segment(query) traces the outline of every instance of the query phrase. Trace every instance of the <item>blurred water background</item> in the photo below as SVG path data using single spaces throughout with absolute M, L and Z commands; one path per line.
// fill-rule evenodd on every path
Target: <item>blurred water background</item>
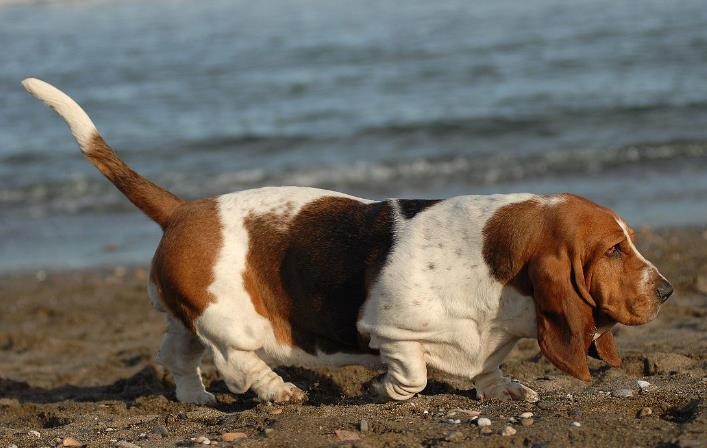
M 307 0 L 113 1 L 11 2 L 0 7 L 0 270 L 83 267 L 112 263 L 146 263 L 159 240 L 159 228 L 143 216 L 85 161 L 60 119 L 25 93 L 18 83 L 27 76 L 41 77 L 65 90 L 85 107 L 105 137 L 135 169 L 183 197 L 194 198 L 264 185 L 305 185 L 333 189 L 371 198 L 402 197 L 435 198 L 461 194 L 527 191 L 580 193 L 615 209 L 637 227 L 707 224 L 707 4 L 702 0 L 481 1 L 459 0 Z

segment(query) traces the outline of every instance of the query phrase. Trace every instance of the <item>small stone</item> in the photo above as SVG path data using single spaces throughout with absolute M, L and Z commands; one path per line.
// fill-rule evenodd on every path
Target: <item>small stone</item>
M 274 432 L 274 429 L 270 428 L 265 428 L 264 431 L 264 435 L 267 436 L 268 436 Z
M 617 389 L 613 391 L 612 392 L 612 396 L 619 398 L 629 398 L 633 396 L 633 392 L 629 389 Z
M 147 434 L 143 432 L 138 434 L 138 438 L 143 439 L 147 438 Z
M 639 418 L 643 418 L 652 415 L 653 411 L 652 410 L 650 407 L 644 407 L 640 409 L 638 413 Z
M 204 436 L 200 436 L 195 439 L 195 442 L 198 444 L 210 445 L 210 439 Z
M 359 424 L 359 428 L 360 432 L 365 432 L 369 431 L 369 424 L 367 420 L 365 419 L 361 419 Z
M 531 418 L 535 415 L 531 412 L 522 412 L 519 417 L 522 419 L 526 419 Z
M 517 431 L 513 427 L 509 426 L 507 426 L 502 430 L 501 435 L 504 436 L 511 436 L 515 435 Z
M 459 431 L 452 431 L 445 436 L 445 440 L 451 442 L 458 442 L 464 439 L 464 435 L 463 432 Z
M 700 292 L 704 294 L 707 294 L 707 275 L 699 275 L 696 279 L 695 283 L 696 289 Z
M 8 448 L 17 448 L 19 447 L 15 444 L 11 444 L 6 447 Z
M 524 418 L 526 419 L 521 419 L 521 424 L 524 426 L 532 426 L 534 423 L 534 419 L 532 418 Z
M 221 437 L 222 441 L 226 442 L 230 442 L 248 437 L 246 433 L 240 432 L 225 432 L 227 433 L 222 433 Z
M 650 386 L 651 384 L 652 383 L 643 380 L 639 380 L 638 379 L 637 384 L 640 389 L 644 389 Z
M 62 444 L 63 447 L 82 447 L 83 445 L 81 442 L 76 439 L 71 437 L 68 437 L 63 439 Z
M 0 398 L 0 407 L 18 407 L 20 404 L 18 400 L 17 399 L 9 398 Z
M 271 415 L 279 415 L 283 413 L 283 409 L 281 408 L 273 408 L 275 409 L 271 409 L 268 413 Z
M 122 440 L 118 442 L 117 441 L 116 448 L 141 448 L 140 446 L 127 441 Z
M 335 434 L 337 439 L 340 441 L 351 441 L 360 440 L 360 435 L 356 432 L 345 430 L 335 430 Z
M 514 417 L 510 417 L 508 420 L 508 422 L 513 423 L 517 423 L 517 419 Z
M 480 429 L 480 433 L 486 435 L 488 435 L 493 433 L 493 431 L 490 427 L 486 426 L 487 427 L 481 427 Z
M 477 425 L 480 427 L 486 427 L 491 425 L 491 420 L 488 418 L 484 417 L 480 417 L 477 421 Z
M 152 429 L 152 433 L 158 434 L 164 437 L 166 437 L 170 435 L 170 434 L 166 426 L 159 424 L 161 425 L 157 425 Z
M 571 426 L 576 427 L 581 427 L 581 423 L 577 421 L 573 421 L 571 424 Z
M 40 438 L 41 438 L 41 433 L 35 430 L 30 430 L 28 433 L 28 435 L 33 437 Z

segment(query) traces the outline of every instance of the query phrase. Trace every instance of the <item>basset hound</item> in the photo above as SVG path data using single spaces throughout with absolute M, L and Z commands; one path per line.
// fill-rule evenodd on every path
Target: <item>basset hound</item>
M 239 394 L 251 389 L 262 399 L 276 402 L 303 401 L 306 393 L 271 370 L 281 365 L 309 367 L 359 364 L 387 371 L 373 386 L 383 397 L 405 401 L 426 387 L 428 367 L 472 380 L 481 399 L 508 398 L 537 401 L 538 393 L 501 375 L 499 365 L 520 338 L 536 338 L 545 357 L 561 370 L 589 382 L 588 354 L 617 367 L 621 362 L 610 329 L 614 324 L 639 325 L 651 321 L 673 291 L 669 282 L 635 248 L 632 230 L 617 214 L 586 199 L 569 194 L 544 195 L 518 194 L 455 197 L 442 200 L 369 200 L 320 189 L 300 187 L 266 187 L 192 201 L 183 200 L 147 180 L 128 167 L 105 142 L 86 113 L 67 95 L 43 81 L 29 78 L 22 83 L 29 92 L 52 107 L 64 118 L 85 156 L 137 207 L 163 228 L 163 236 L 152 261 L 148 290 L 153 306 L 167 314 L 168 328 L 157 357 L 174 375 L 177 400 L 212 405 L 215 397 L 205 390 L 198 367 L 203 353 L 210 348 L 219 371 L 231 391 Z

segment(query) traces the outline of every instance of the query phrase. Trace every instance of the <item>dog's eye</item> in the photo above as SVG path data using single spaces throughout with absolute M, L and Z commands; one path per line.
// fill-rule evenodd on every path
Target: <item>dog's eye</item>
M 610 257 L 615 257 L 621 255 L 620 244 L 616 244 L 609 249 L 607 250 L 606 255 Z

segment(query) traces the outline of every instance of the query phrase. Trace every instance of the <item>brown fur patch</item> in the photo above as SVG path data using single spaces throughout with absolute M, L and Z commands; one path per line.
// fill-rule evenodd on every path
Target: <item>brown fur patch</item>
M 167 191 L 141 176 L 124 163 L 100 135 L 96 134 L 89 145 L 89 152 L 85 155 L 91 163 L 107 178 L 135 205 L 164 229 L 167 225 L 173 211 L 185 202 Z
M 483 256 L 494 278 L 503 283 L 514 287 L 525 295 L 534 296 L 538 327 L 538 341 L 546 357 L 559 368 L 587 382 L 590 378 L 586 359 L 596 327 L 608 321 L 633 322 L 624 309 L 636 310 L 637 315 L 647 315 L 644 305 L 645 301 L 638 291 L 645 264 L 637 263 L 638 257 L 627 249 L 621 260 L 605 257 L 606 250 L 625 239 L 614 213 L 583 198 L 571 195 L 562 195 L 563 201 L 549 204 L 539 200 L 530 200 L 501 207 L 487 223 L 484 229 Z M 610 333 L 600 337 L 592 351 L 612 365 L 621 362 Z M 622 309 L 620 313 L 604 314 L 607 309 Z
M 217 202 L 213 198 L 186 203 L 174 211 L 153 259 L 151 273 L 151 279 L 158 288 L 158 292 L 165 306 L 188 328 L 193 330 L 193 322 L 214 299 L 207 290 L 213 279 L 213 269 L 223 242 Z
M 355 352 L 368 352 L 367 341 L 361 341 L 356 328 L 356 321 L 369 289 L 384 264 L 393 244 L 393 229 L 392 206 L 387 202 L 365 204 L 353 199 L 337 197 L 324 197 L 304 206 L 296 216 L 272 213 L 251 215 L 244 221 L 250 240 L 243 281 L 257 311 L 272 323 L 277 339 L 282 343 L 295 345 L 310 353 L 315 353 L 317 349 L 327 353 L 340 351 Z

